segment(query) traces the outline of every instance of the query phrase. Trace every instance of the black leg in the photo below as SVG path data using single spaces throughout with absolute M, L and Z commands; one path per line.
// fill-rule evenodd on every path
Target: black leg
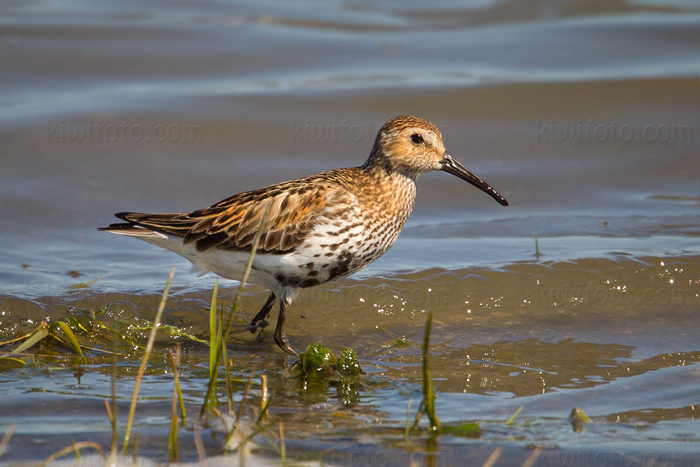
M 272 292 L 261 309 L 249 324 L 248 329 L 251 333 L 255 333 L 268 316 L 276 299 L 276 295 Z
M 280 300 L 280 308 L 278 320 L 275 331 L 274 335 L 274 339 L 278 346 L 284 351 L 289 354 L 294 355 L 298 354 L 293 350 L 289 344 L 289 341 L 283 331 L 283 328 L 286 316 L 286 311 L 290 304 L 284 300 Z

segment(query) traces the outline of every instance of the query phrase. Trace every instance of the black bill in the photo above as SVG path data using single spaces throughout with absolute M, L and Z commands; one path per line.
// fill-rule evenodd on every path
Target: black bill
M 442 170 L 454 175 L 463 180 L 468 182 L 478 188 L 487 193 L 503 206 L 508 206 L 507 200 L 502 196 L 491 186 L 486 182 L 449 155 L 450 154 L 445 153 L 442 163 Z

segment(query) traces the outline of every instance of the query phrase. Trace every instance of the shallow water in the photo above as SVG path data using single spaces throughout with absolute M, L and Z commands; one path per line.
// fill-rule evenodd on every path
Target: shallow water
M 0 327 L 5 339 L 34 328 L 43 319 L 55 320 L 112 304 L 108 312 L 125 319 L 152 319 L 170 265 L 178 267 L 165 321 L 206 339 L 209 301 L 215 278 L 191 275 L 187 261 L 143 243 L 98 232 L 116 211 L 171 212 L 200 208 L 235 193 L 336 167 L 360 165 L 366 157 L 378 128 L 391 116 L 411 112 L 439 125 L 449 152 L 497 188 L 511 203 L 507 209 L 446 173 L 422 176 L 415 211 L 394 248 L 356 276 L 304 292 L 292 308 L 287 333 L 297 350 L 319 340 L 336 351 L 346 345 L 357 349 L 365 374 L 350 394 L 334 384 L 310 389 L 281 370 L 287 362 L 268 337 L 262 344 L 243 331 L 231 341 L 230 355 L 244 378 L 253 366 L 267 374 L 273 395 L 273 413 L 284 420 L 291 449 L 301 458 L 320 457 L 348 465 L 407 465 L 403 431 L 409 399 L 416 410 L 420 396 L 420 345 L 427 312 L 434 312 L 431 361 L 443 423 L 480 421 L 482 434 L 476 440 L 443 434 L 434 446 L 417 436 L 414 449 L 420 461 L 439 465 L 482 464 L 497 447 L 504 449 L 500 462 L 520 465 L 539 446 L 537 466 L 601 462 L 607 465 L 699 465 L 700 453 L 697 419 L 700 291 L 700 85 L 700 9 L 692 2 L 634 1 L 526 2 L 425 2 L 265 4 L 214 2 L 174 5 L 170 2 L 6 2 L 0 14 L 0 155 Z M 38 460 L 78 439 L 109 443 L 110 431 L 102 400 L 109 395 L 111 364 L 95 356 L 81 365 L 82 377 L 69 362 L 0 372 L 0 431 L 17 426 L 4 461 Z M 139 409 L 141 433 L 152 437 L 143 454 L 156 457 L 166 449 L 171 387 L 165 353 L 174 340 L 162 337 L 146 383 L 149 392 Z M 185 348 L 187 406 L 195 412 L 206 384 L 206 347 L 188 342 Z M 119 395 L 127 405 L 138 361 L 132 355 L 120 362 Z M 252 317 L 265 299 L 264 290 L 251 285 L 244 298 L 243 312 Z M 593 420 L 576 434 L 566 419 L 573 407 L 581 407 Z M 207 453 L 219 453 L 221 444 L 206 430 Z M 520 423 L 509 429 L 504 422 L 521 406 Z M 235 292 L 234 283 L 222 283 L 229 304 Z M 100 278 L 87 289 L 66 287 Z

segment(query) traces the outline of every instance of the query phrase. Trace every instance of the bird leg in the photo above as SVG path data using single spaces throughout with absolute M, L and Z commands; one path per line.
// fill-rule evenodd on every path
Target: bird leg
M 287 337 L 283 332 L 283 328 L 286 316 L 286 311 L 289 306 L 289 302 L 285 300 L 280 300 L 280 309 L 277 323 L 274 335 L 274 339 L 278 346 L 284 351 L 289 354 L 294 355 L 298 354 L 293 350 L 289 344 L 289 341 Z
M 269 314 L 276 299 L 276 296 L 273 291 L 270 295 L 260 311 L 256 315 L 249 324 L 247 329 L 254 334 L 258 328 L 262 328 L 269 324 L 265 321 Z

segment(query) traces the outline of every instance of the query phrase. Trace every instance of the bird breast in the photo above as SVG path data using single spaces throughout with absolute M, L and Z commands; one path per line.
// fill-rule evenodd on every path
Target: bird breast
M 392 246 L 406 222 L 413 207 L 415 196 L 415 183 L 411 180 L 402 181 L 398 186 L 386 187 L 375 187 L 383 196 L 376 197 L 377 193 L 356 193 L 343 200 L 335 200 L 323 215 L 318 218 L 316 224 L 300 247 L 285 256 L 283 262 L 286 266 L 297 269 L 293 272 L 287 268 L 277 276 L 279 281 L 287 281 L 283 285 L 295 287 L 310 287 L 357 272 L 378 258 Z

